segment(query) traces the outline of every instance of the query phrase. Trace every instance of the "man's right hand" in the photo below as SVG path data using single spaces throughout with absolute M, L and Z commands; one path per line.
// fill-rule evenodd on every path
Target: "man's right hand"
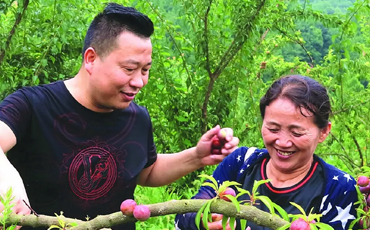
M 4 198 L 11 187 L 12 191 L 12 195 L 13 199 L 11 203 L 13 204 L 12 210 L 17 214 L 30 214 L 31 210 L 26 206 L 29 205 L 29 200 L 24 186 L 23 181 L 16 169 L 12 167 L 8 169 L 6 173 L 6 177 L 0 176 L 0 195 Z M 3 203 L 2 205 L 0 201 L 0 212 L 2 212 L 3 208 Z M 0 172 L 0 173 L 4 173 L 4 170 L 0 170 L 3 172 Z M 27 205 L 25 203 L 26 201 Z
M 29 200 L 24 186 L 23 181 L 18 172 L 11 164 L 4 164 L 5 160 L 7 161 L 6 157 L 4 153 L 0 153 L 0 162 L 2 159 L 2 166 L 6 165 L 8 167 L 1 167 L 0 172 L 0 196 L 5 197 L 11 187 L 11 194 L 12 198 L 11 205 L 12 205 L 11 210 L 16 214 L 24 215 L 32 213 L 27 205 L 29 205 Z M 4 208 L 4 203 L 3 205 L 0 200 L 0 216 Z M 21 227 L 19 226 L 16 228 L 18 229 Z M 27 203 L 26 206 L 25 202 Z

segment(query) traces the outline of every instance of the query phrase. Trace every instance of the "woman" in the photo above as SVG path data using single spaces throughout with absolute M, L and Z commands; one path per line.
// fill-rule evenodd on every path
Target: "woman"
M 261 131 L 265 149 L 261 149 L 241 147 L 224 159 L 214 172 L 213 176 L 220 184 L 224 181 L 236 181 L 242 184 L 242 188 L 251 191 L 255 180 L 270 180 L 270 182 L 259 187 L 258 192 L 262 195 L 268 196 L 271 200 L 282 207 L 287 213 L 294 214 L 301 212 L 289 202 L 298 203 L 308 214 L 313 207 L 313 212 L 322 214 L 320 221 L 329 224 L 336 230 L 347 229 L 356 216 L 355 205 L 357 198 L 355 187 L 356 182 L 350 175 L 326 163 L 320 158 L 314 154 L 317 145 L 325 140 L 331 129 L 331 124 L 329 120 L 331 109 L 329 98 L 326 89 L 316 81 L 308 77 L 295 75 L 283 77 L 274 82 L 260 101 L 260 110 L 263 121 Z M 195 213 L 190 213 L 176 216 L 176 229 L 188 230 L 197 229 L 195 223 Z M 193 198 L 198 199 L 209 199 L 217 195 L 211 187 L 203 186 Z M 209 229 L 222 229 L 221 221 L 209 223 Z M 248 220 L 247 224 L 252 230 L 269 229 L 254 224 Z M 267 207 L 261 204 L 256 207 L 268 212 Z M 248 200 L 248 196 L 241 196 L 240 200 Z

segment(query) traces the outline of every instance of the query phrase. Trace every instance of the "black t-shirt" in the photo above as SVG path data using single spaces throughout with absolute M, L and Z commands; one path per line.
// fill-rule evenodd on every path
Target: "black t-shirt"
M 147 109 L 132 102 L 128 108 L 107 113 L 98 113 L 85 108 L 74 99 L 65 86 L 64 82 L 59 81 L 51 84 L 33 87 L 25 87 L 8 96 L 0 105 L 0 119 L 12 129 L 18 142 L 8 153 L 8 158 L 21 175 L 32 207 L 38 214 L 53 215 L 62 211 L 65 216 L 84 220 L 87 216 L 91 219 L 100 214 L 107 214 L 118 211 L 122 201 L 126 199 L 132 199 L 137 182 L 137 177 L 142 170 L 155 162 L 157 156 L 152 133 L 152 125 Z M 114 229 L 135 229 L 134 222 L 127 225 L 113 228 Z
M 300 205 L 306 213 L 308 215 L 313 207 L 312 213 L 318 213 L 322 198 L 323 191 L 325 188 L 324 173 L 322 167 L 314 155 L 314 160 L 308 173 L 301 181 L 291 187 L 281 188 L 276 188 L 270 183 L 262 184 L 258 189 L 259 194 L 269 197 L 272 201 L 283 208 L 288 214 L 298 214 L 301 212 L 289 202 L 293 202 Z M 253 187 L 254 181 L 267 180 L 266 167 L 267 163 L 270 159 L 269 157 L 261 160 L 252 166 L 247 172 L 244 179 L 243 188 L 249 191 Z M 248 220 L 247 226 L 250 226 L 252 230 L 267 230 L 268 228 L 256 225 Z M 256 207 L 266 212 L 270 213 L 269 209 L 260 201 L 258 201 Z M 249 195 L 244 195 L 238 200 L 249 200 Z

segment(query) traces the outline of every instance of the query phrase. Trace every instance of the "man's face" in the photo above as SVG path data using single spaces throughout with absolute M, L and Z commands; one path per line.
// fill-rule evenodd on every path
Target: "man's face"
M 88 97 L 95 110 L 93 111 L 104 112 L 108 112 L 117 109 L 123 109 L 127 108 L 138 92 L 147 84 L 148 80 L 149 71 L 152 61 L 151 57 L 152 53 L 152 46 L 150 38 L 141 38 L 130 32 L 124 31 L 117 37 L 116 44 L 117 46 L 111 53 L 104 57 L 99 57 L 95 52 L 95 58 L 91 58 L 90 66 L 88 70 L 89 74 L 89 93 Z

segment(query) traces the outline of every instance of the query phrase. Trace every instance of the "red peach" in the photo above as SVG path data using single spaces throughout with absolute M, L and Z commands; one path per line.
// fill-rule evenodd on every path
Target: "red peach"
M 364 194 L 366 194 L 370 192 L 370 186 L 369 185 L 365 187 L 359 187 L 360 192 Z
M 370 206 L 370 196 L 367 196 L 366 203 L 367 201 L 367 206 Z
M 368 228 L 370 227 L 370 219 L 367 217 L 365 216 L 361 218 L 358 223 L 360 228 L 365 228 L 365 224 L 367 229 Z
M 236 195 L 236 194 L 235 190 L 229 187 L 228 186 L 225 190 L 220 192 L 219 197 L 224 200 L 226 201 L 230 201 L 231 200 L 224 195 L 230 195 L 235 197 Z
M 357 180 L 357 184 L 361 187 L 365 187 L 369 185 L 369 178 L 366 176 L 359 176 Z
M 140 221 L 144 221 L 148 219 L 150 217 L 151 213 L 149 208 L 147 207 L 149 206 L 143 205 L 137 205 L 134 210 L 133 213 L 133 214 L 136 219 Z
M 222 143 L 221 142 L 218 138 L 214 138 L 212 141 L 212 148 L 221 148 L 222 147 Z
M 130 199 L 126 199 L 128 200 L 123 201 L 120 206 L 120 208 L 121 212 L 125 215 L 130 216 L 132 215 L 135 208 L 137 204 L 134 200 Z
M 297 219 L 291 223 L 290 230 L 310 230 L 310 226 L 309 225 L 304 219 L 300 218 L 298 219 Z

